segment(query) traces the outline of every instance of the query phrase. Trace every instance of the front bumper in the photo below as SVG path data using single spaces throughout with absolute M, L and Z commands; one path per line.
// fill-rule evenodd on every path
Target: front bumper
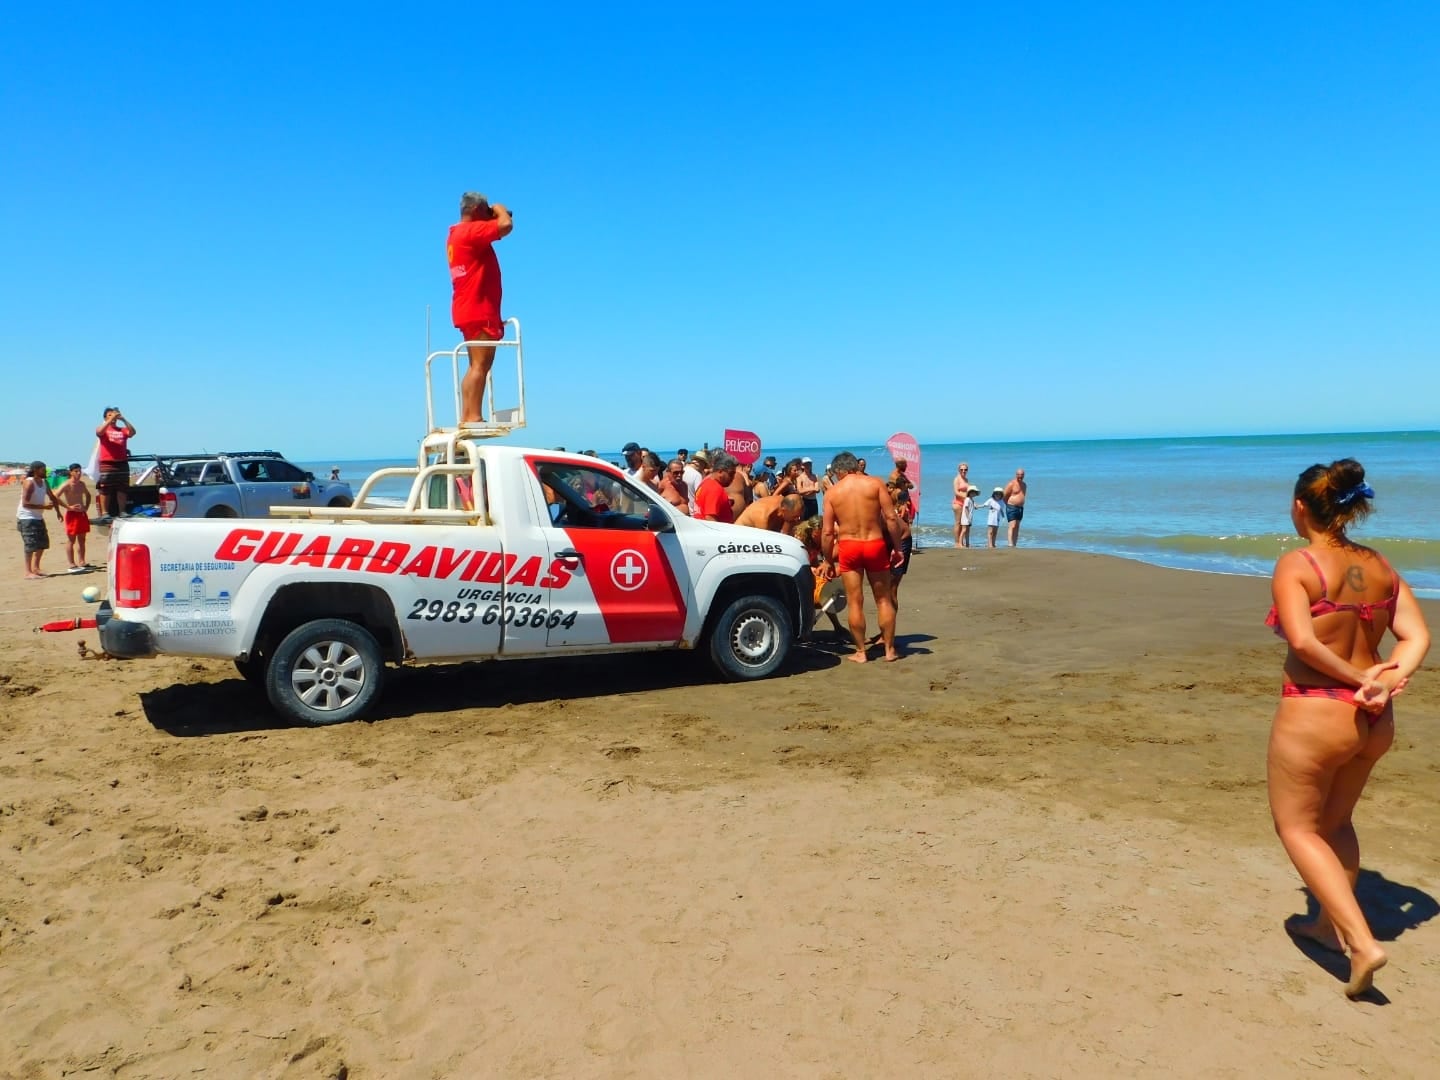
M 148 626 L 140 623 L 127 622 L 116 618 L 109 602 L 105 600 L 97 611 L 96 624 L 103 651 L 114 658 L 124 659 L 152 657 L 156 655 L 153 636 Z

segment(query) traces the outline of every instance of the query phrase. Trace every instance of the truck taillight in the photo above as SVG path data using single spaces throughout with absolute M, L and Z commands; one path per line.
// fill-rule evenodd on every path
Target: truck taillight
M 159 492 L 159 509 L 162 517 L 174 517 L 178 506 L 178 499 L 175 493 L 162 487 Z
M 151 561 L 148 547 L 141 544 L 120 543 L 115 548 L 115 584 L 114 593 L 116 608 L 144 608 L 149 606 L 151 595 Z

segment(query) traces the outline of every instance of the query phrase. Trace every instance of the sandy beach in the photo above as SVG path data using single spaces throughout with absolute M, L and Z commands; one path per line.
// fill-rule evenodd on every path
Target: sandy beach
M 33 634 L 40 622 L 91 613 L 78 594 L 103 574 L 21 581 L 20 540 L 8 524 L 0 610 L 0 1075 L 19 1077 L 797 1077 L 1430 1075 L 1440 1054 L 1440 858 L 1437 854 L 1440 678 L 1423 670 L 1398 704 L 1398 737 L 1356 815 L 1364 854 L 1361 900 L 1391 956 L 1372 997 L 1352 1004 L 1341 993 L 1346 961 L 1292 943 L 1281 923 L 1308 901 L 1269 824 L 1263 760 L 1283 648 L 1264 625 L 1267 581 L 1166 570 L 1118 559 L 1042 550 L 923 551 L 902 590 L 900 664 L 844 665 L 828 627 L 775 679 L 751 685 L 717 684 L 697 657 L 678 654 L 406 669 L 392 674 L 376 721 L 321 729 L 286 728 L 225 662 L 95 660 L 96 633 Z M 63 539 L 52 516 L 47 571 L 64 571 Z M 0 519 L 13 519 L 17 488 L 0 489 Z

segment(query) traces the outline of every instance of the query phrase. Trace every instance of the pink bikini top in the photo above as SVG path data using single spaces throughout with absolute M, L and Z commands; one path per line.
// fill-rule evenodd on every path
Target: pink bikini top
M 1323 572 L 1318 563 L 1308 551 L 1302 549 L 1301 553 L 1313 567 L 1320 579 L 1322 597 L 1310 606 L 1311 617 L 1337 612 L 1354 611 L 1363 622 L 1371 623 L 1378 611 L 1388 611 L 1393 617 L 1399 592 L 1399 577 L 1387 561 L 1376 552 L 1376 556 L 1390 572 L 1392 579 L 1392 590 L 1390 596 L 1384 600 L 1376 602 L 1338 603 L 1328 597 L 1328 586 Z M 1276 608 L 1272 605 L 1265 619 L 1265 625 L 1272 627 L 1278 636 L 1284 637 L 1283 629 L 1280 625 Z

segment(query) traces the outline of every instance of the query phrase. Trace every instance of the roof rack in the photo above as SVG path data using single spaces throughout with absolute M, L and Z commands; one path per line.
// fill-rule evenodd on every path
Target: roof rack
M 267 457 L 284 458 L 282 453 L 271 450 L 243 451 L 204 451 L 184 453 L 131 453 L 128 460 L 150 460 L 161 461 L 185 459 L 213 459 L 223 457 Z

